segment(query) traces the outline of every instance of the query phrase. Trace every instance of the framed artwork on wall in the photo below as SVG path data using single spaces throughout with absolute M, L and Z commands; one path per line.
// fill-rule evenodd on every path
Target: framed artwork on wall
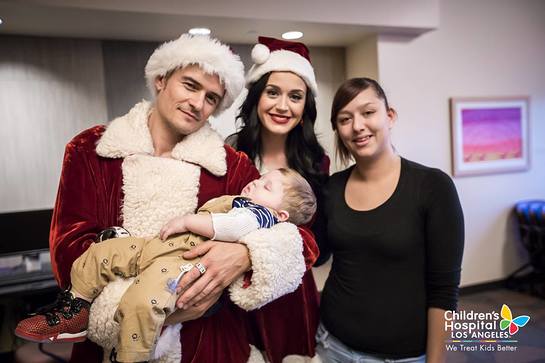
M 509 172 L 527 170 L 530 164 L 529 151 L 529 96 L 519 97 L 479 98 L 451 98 L 451 123 L 453 176 L 461 176 Z

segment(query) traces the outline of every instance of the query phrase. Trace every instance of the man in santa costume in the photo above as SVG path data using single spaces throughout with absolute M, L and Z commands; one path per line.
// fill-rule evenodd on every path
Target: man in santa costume
M 135 237 L 154 237 L 169 218 L 194 212 L 208 200 L 226 194 L 237 195 L 248 182 L 259 177 L 259 173 L 245 154 L 233 151 L 209 125 L 208 117 L 219 114 L 231 105 L 244 86 L 244 70 L 240 59 L 226 45 L 208 37 L 183 35 L 177 39 L 160 45 L 148 60 L 145 71 L 148 86 L 154 96 L 153 102 L 143 101 L 137 104 L 125 115 L 114 120 L 107 126 L 95 126 L 77 135 L 66 147 L 61 178 L 51 227 L 50 242 L 53 269 L 59 285 L 65 289 L 70 285 L 70 266 L 94 241 L 99 232 L 111 226 L 122 226 Z M 264 360 L 252 344 L 274 349 L 264 336 L 252 329 L 253 322 L 247 311 L 258 308 L 296 288 L 305 272 L 316 260 L 317 250 L 311 233 L 290 224 L 281 223 L 270 229 L 262 229 L 245 236 L 240 243 L 205 242 L 183 256 L 190 259 L 199 255 L 206 270 L 192 269 L 180 282 L 182 288 L 187 288 L 178 301 L 179 310 L 170 316 L 155 351 L 156 360 L 164 362 L 211 362 L 239 363 Z M 116 346 L 118 328 L 113 318 L 118 302 L 132 280 L 121 278 L 107 286 L 92 305 L 88 337 L 105 348 L 103 353 L 99 346 L 88 340 L 74 346 L 71 361 L 80 363 L 108 361 L 110 349 Z M 209 316 L 201 317 L 219 298 L 222 306 Z M 301 334 L 306 327 L 295 327 L 289 334 Z

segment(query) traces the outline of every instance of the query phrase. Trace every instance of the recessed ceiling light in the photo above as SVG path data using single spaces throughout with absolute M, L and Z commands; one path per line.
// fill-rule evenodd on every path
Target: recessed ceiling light
M 209 35 L 211 32 L 211 30 L 207 28 L 191 28 L 189 31 L 190 34 L 193 35 Z
M 282 34 L 282 38 L 284 39 L 291 40 L 298 39 L 303 37 L 303 33 L 299 31 L 290 31 Z

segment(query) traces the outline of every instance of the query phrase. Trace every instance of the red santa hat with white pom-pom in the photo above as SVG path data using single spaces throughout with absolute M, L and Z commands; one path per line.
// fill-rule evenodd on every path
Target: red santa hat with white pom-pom
M 274 71 L 287 71 L 295 73 L 303 79 L 315 97 L 317 96 L 317 85 L 313 68 L 310 62 L 309 51 L 305 44 L 298 42 L 294 42 L 259 36 L 258 41 L 259 43 L 254 46 L 251 53 L 253 64 L 246 77 L 246 84 L 248 86 L 260 79 L 265 74 Z

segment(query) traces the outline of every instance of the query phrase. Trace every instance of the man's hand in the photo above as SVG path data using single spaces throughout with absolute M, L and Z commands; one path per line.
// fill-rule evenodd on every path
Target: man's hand
M 201 317 L 211 307 L 216 303 L 221 296 L 221 291 L 217 294 L 210 294 L 199 302 L 198 304 L 186 307 L 188 309 L 179 309 L 175 311 L 165 319 L 165 325 L 171 325 L 197 319 Z
M 197 246 L 183 255 L 184 258 L 191 259 L 202 256 L 200 263 L 205 266 L 206 271 L 202 276 L 197 268 L 194 268 L 184 275 L 178 286 L 183 292 L 177 301 L 177 306 L 184 309 L 196 304 L 200 304 L 202 300 L 211 295 L 221 294 L 224 288 L 228 286 L 251 267 L 248 250 L 245 245 L 237 243 L 229 243 L 213 241 L 207 241 Z
M 184 216 L 180 216 L 172 219 L 163 226 L 160 231 L 159 236 L 163 241 L 167 239 L 170 235 L 187 232 L 187 229 Z

